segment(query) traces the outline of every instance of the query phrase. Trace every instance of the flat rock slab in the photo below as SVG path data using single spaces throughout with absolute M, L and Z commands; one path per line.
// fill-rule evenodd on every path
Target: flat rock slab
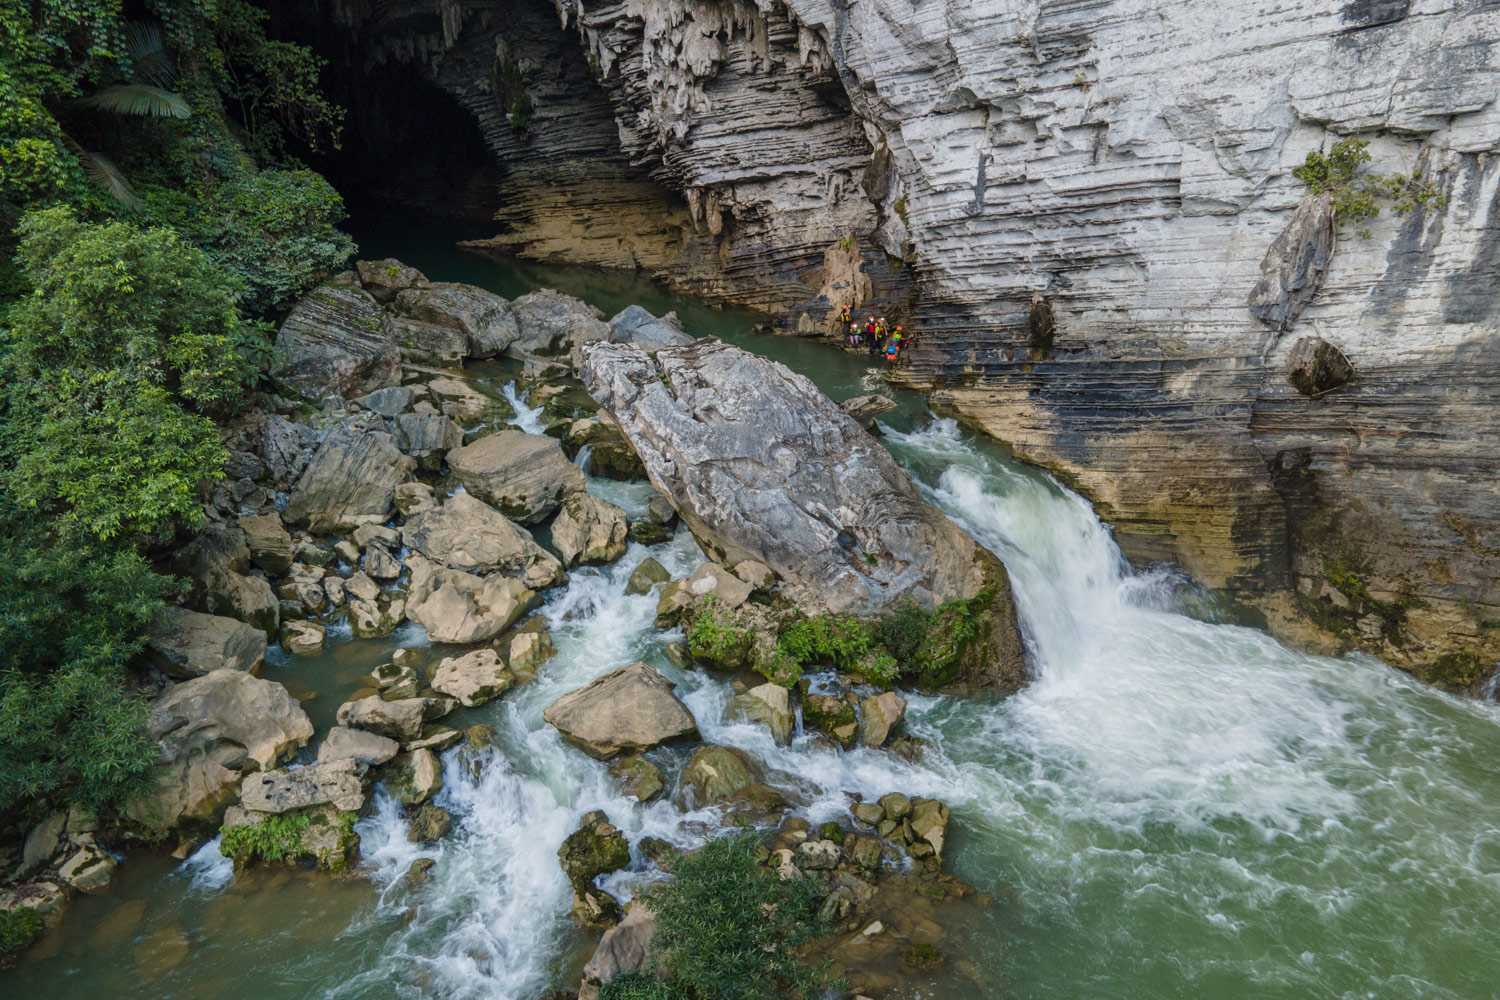
M 360 765 L 352 759 L 341 759 L 329 762 L 248 775 L 242 783 L 240 791 L 242 807 L 258 812 L 278 814 L 320 805 L 330 805 L 341 811 L 358 811 L 365 801 Z
M 696 722 L 687 708 L 673 693 L 671 682 L 648 664 L 638 662 L 599 677 L 586 686 L 562 696 L 544 710 L 544 719 L 559 730 L 566 739 L 596 759 L 608 759 L 621 753 L 645 750 L 665 742 L 697 735 Z

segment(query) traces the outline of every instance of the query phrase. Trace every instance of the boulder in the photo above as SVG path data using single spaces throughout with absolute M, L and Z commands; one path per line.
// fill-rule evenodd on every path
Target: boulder
M 585 447 L 589 449 L 587 463 L 580 462 L 591 475 L 622 481 L 642 480 L 646 478 L 645 468 L 617 425 L 605 415 L 577 419 L 567 424 L 564 436 L 565 452 L 576 458 Z
M 185 679 L 224 669 L 255 673 L 262 667 L 267 646 L 266 634 L 259 629 L 236 619 L 201 613 L 178 607 L 168 607 L 159 615 L 147 643 L 147 650 L 154 664 L 173 679 Z
M 482 501 L 466 492 L 445 499 L 440 507 L 409 516 L 401 534 L 406 545 L 445 568 L 476 574 L 496 573 L 519 578 L 527 587 L 538 590 L 560 583 L 565 575 L 558 560 L 534 541 L 530 534 Z
M 408 478 L 417 463 L 411 458 L 402 454 L 389 434 L 379 430 L 366 430 L 355 424 L 345 424 L 331 432 L 320 445 L 294 486 L 285 513 L 286 520 L 316 533 L 351 529 L 361 524 L 380 523 L 388 518 L 392 509 L 396 486 Z
M 823 733 L 844 749 L 851 749 L 856 741 L 859 729 L 855 708 L 845 698 L 834 695 L 810 694 L 803 699 L 803 712 L 804 724 L 810 729 Z
M 326 284 L 312 291 L 296 304 L 278 331 L 271 375 L 313 401 L 332 393 L 346 398 L 398 382 L 401 357 L 386 316 L 379 303 L 368 292 L 356 287 Z
M 622 832 L 609 822 L 607 815 L 603 811 L 595 810 L 584 815 L 577 830 L 564 840 L 558 851 L 559 863 L 575 892 L 581 895 L 591 889 L 597 877 L 627 867 L 630 862 L 629 844 Z
M 647 467 L 651 479 L 709 551 L 728 565 L 752 558 L 768 566 L 781 581 L 781 593 L 802 611 L 875 613 L 906 599 L 930 607 L 952 599 L 981 598 L 982 634 L 971 643 L 958 680 L 967 686 L 1013 690 L 1025 682 L 1025 663 L 1008 576 L 1001 562 L 920 495 L 905 472 L 882 446 L 808 380 L 780 364 L 720 342 L 707 340 L 649 355 L 629 344 L 593 344 L 587 348 L 581 377 L 593 397 L 614 417 Z
M 408 413 L 395 418 L 395 440 L 400 451 L 416 460 L 418 467 L 430 471 L 437 471 L 441 466 L 447 452 L 463 444 L 463 430 L 448 416 L 441 414 L 424 414 Z
M 394 418 L 410 409 L 417 396 L 416 390 L 409 386 L 391 386 L 373 391 L 354 401 L 364 408 L 389 419 Z
M 279 623 L 279 605 L 275 592 L 265 578 L 249 574 L 249 551 L 242 531 L 237 526 L 211 525 L 177 552 L 171 563 L 174 572 L 187 578 L 190 584 L 186 602 L 197 610 L 216 615 L 228 615 L 274 635 Z
M 401 745 L 404 750 L 414 751 L 420 749 L 430 750 L 434 753 L 440 753 L 456 745 L 464 740 L 464 733 L 446 725 L 431 725 L 424 727 L 422 736 L 415 740 L 409 741 Z
M 582 563 L 609 563 L 623 556 L 627 548 L 627 526 L 625 512 L 615 505 L 586 493 L 573 493 L 564 498 L 561 508 L 551 526 L 552 541 L 568 567 Z
M 362 287 L 379 303 L 392 303 L 400 292 L 408 289 L 428 287 L 429 281 L 420 271 L 391 257 L 379 260 L 361 260 L 355 262 L 355 271 Z
M 385 700 L 396 700 L 416 697 L 422 686 L 422 680 L 415 666 L 407 663 L 392 662 L 378 666 L 369 676 Z
M 611 341 L 632 344 L 649 354 L 653 354 L 662 348 L 687 346 L 694 342 L 694 338 L 685 332 L 674 311 L 658 318 L 641 306 L 632 304 L 610 319 Z
M 530 620 L 512 635 L 507 645 L 506 663 L 518 682 L 530 681 L 540 667 L 555 654 L 555 648 L 544 619 L 539 616 Z
M 118 865 L 110 854 L 94 843 L 87 843 L 80 846 L 59 866 L 58 875 L 64 883 L 79 892 L 92 893 L 101 891 L 108 885 Z
M 1337 243 L 1337 220 L 1331 193 L 1311 194 L 1305 196 L 1283 231 L 1269 248 L 1260 265 L 1261 278 L 1249 295 L 1248 305 L 1251 315 L 1282 333 L 1289 330 L 1305 307 L 1316 295 L 1324 279 Z
M 438 504 L 431 487 L 425 483 L 411 482 L 399 484 L 395 489 L 394 503 L 397 510 L 402 516 L 407 517 L 435 508 Z
M 651 557 L 646 557 L 637 566 L 628 579 L 625 593 L 629 595 L 643 595 L 649 593 L 654 586 L 670 581 L 670 574 L 659 561 Z
M 280 769 L 247 775 L 240 786 L 240 803 L 246 809 L 269 814 L 279 814 L 320 805 L 330 805 L 340 811 L 359 811 L 365 800 L 362 778 L 363 766 L 349 757 L 300 767 Z
M 608 339 L 612 332 L 599 312 L 579 299 L 548 289 L 539 289 L 515 300 L 511 305 L 520 334 L 510 347 L 510 353 L 519 356 L 567 354 L 576 368 L 579 359 L 574 356 L 585 344 Z
M 795 719 L 788 690 L 780 685 L 765 683 L 733 697 L 728 708 L 728 717 L 732 720 L 743 720 L 766 725 L 776 743 L 783 746 L 790 744 L 795 726 Z
M 637 902 L 629 910 L 619 924 L 605 931 L 592 956 L 584 967 L 577 1000 L 598 1000 L 602 988 L 620 976 L 648 971 L 652 960 L 652 946 L 656 932 L 657 924 L 654 912 L 643 903 Z
M 400 754 L 387 765 L 383 776 L 388 789 L 404 806 L 415 806 L 424 803 L 441 790 L 443 782 L 440 763 L 436 755 L 429 749 L 418 749 Z
M 753 590 L 750 585 L 716 563 L 705 563 L 684 579 L 671 582 L 663 588 L 659 598 L 656 619 L 657 627 L 670 627 L 680 621 L 684 612 L 696 606 L 706 598 L 712 597 L 719 607 L 732 611 L 740 607 L 747 601 Z
M 341 704 L 336 716 L 338 725 L 372 732 L 399 741 L 415 740 L 421 736 L 423 723 L 437 716 L 431 699 L 422 697 L 387 700 L 377 694 Z
M 446 326 L 427 322 L 395 314 L 389 320 L 391 334 L 405 362 L 450 367 L 455 367 L 461 364 L 467 353 L 467 340 L 462 331 Z
M 494 576 L 482 577 L 443 568 L 419 555 L 408 558 L 411 580 L 405 611 L 408 617 L 425 628 L 433 642 L 467 644 L 487 641 L 507 629 L 535 605 L 538 595 L 518 580 Z
M 171 687 L 151 704 L 147 733 L 158 745 L 160 762 L 153 777 L 153 788 L 130 803 L 125 812 L 132 821 L 152 833 L 165 833 L 184 821 L 210 821 L 232 799 L 245 770 L 270 770 L 284 756 L 307 742 L 314 732 L 309 718 L 282 685 L 237 671 L 219 670 Z
M 355 813 L 341 812 L 332 805 L 320 805 L 297 811 L 292 814 L 307 820 L 306 824 L 291 829 L 278 845 L 277 860 L 286 865 L 311 864 L 324 871 L 342 872 L 347 870 L 358 853 L 359 837 L 353 828 Z M 225 835 L 240 827 L 261 825 L 272 819 L 274 814 L 261 812 L 236 805 L 229 808 L 225 814 L 222 830 Z M 241 853 L 231 853 L 237 869 L 267 859 L 258 853 L 251 841 L 241 843 Z M 226 836 L 220 846 L 230 843 L 230 838 Z
M 363 768 L 387 763 L 399 752 L 400 746 L 395 740 L 370 732 L 340 725 L 331 728 L 318 749 L 317 764 L 325 764 L 349 759 Z
M 49 815 L 30 829 L 23 844 L 21 863 L 14 873 L 16 878 L 23 878 L 42 868 L 56 855 L 63 843 L 63 836 L 66 831 L 68 815 L 66 811 L 58 811 Z
M 373 602 L 380 596 L 382 592 L 378 584 L 371 578 L 363 572 L 354 572 L 345 582 L 345 589 L 348 597 L 352 599 Z
M 406 620 L 408 607 L 406 598 L 402 594 L 379 591 L 374 599 L 352 599 L 348 601 L 347 616 L 352 634 L 357 638 L 376 638 L 390 635 Z
M 585 480 L 582 472 L 568 460 L 555 438 L 505 429 L 447 453 L 447 461 L 453 473 L 470 493 L 500 509 L 506 515 L 524 523 L 534 523 L 544 519 L 559 508 L 568 494 L 584 492 Z
M 447 810 L 433 804 L 429 803 L 421 806 L 408 820 L 407 829 L 408 838 L 414 843 L 423 844 L 435 843 L 447 835 L 452 827 L 452 816 Z
M 493 423 L 511 414 L 508 405 L 485 395 L 466 382 L 455 378 L 443 377 L 427 382 L 427 389 L 438 401 L 441 412 L 463 425 L 469 425 L 479 421 Z
M 1294 344 L 1288 358 L 1288 382 L 1302 395 L 1312 397 L 1321 396 L 1352 381 L 1355 376 L 1353 367 L 1343 353 L 1331 343 L 1316 336 L 1300 337 Z
M 615 760 L 610 766 L 610 773 L 620 785 L 623 793 L 634 798 L 640 802 L 648 802 L 660 796 L 665 789 L 665 783 L 660 769 L 650 761 L 637 754 Z
M 262 459 L 269 476 L 279 486 L 289 486 L 301 474 L 317 445 L 317 434 L 311 427 L 279 415 L 269 415 L 261 426 L 259 446 Z
M 267 514 L 239 518 L 239 525 L 244 534 L 251 561 L 257 566 L 273 576 L 283 574 L 291 567 L 293 556 L 291 537 L 276 514 Z
M 673 535 L 677 516 L 676 512 L 667 499 L 658 494 L 652 497 L 647 506 L 645 516 L 631 524 L 630 539 L 645 545 L 654 545 L 670 540 Z
M 399 314 L 425 323 L 455 331 L 460 335 L 464 355 L 475 358 L 489 358 L 505 352 L 520 336 L 517 320 L 506 300 L 486 290 L 471 285 L 455 283 L 434 283 L 428 286 L 404 291 L 396 296 L 395 309 Z
M 736 748 L 710 745 L 701 747 L 694 752 L 682 773 L 679 795 L 684 807 L 699 808 L 724 802 L 746 789 L 761 782 L 762 774 L 759 764 L 747 754 Z
M 477 707 L 497 698 L 515 684 L 515 677 L 494 650 L 485 648 L 461 656 L 447 658 L 441 661 L 432 678 L 433 691 L 455 698 L 465 707 Z
M 805 841 L 798 845 L 796 853 L 796 866 L 803 871 L 833 871 L 842 859 L 842 850 L 839 844 L 827 839 Z
M 360 565 L 364 573 L 371 578 L 378 581 L 392 581 L 399 578 L 402 565 L 400 560 L 381 545 L 371 545 L 365 551 L 360 561 Z
M 288 622 L 282 627 L 280 644 L 288 654 L 304 656 L 315 655 L 323 651 L 325 639 L 325 631 L 322 626 L 310 621 L 298 620 Z
M 904 716 L 907 705 L 905 700 L 893 692 L 884 692 L 878 695 L 864 698 L 861 702 L 859 734 L 861 742 L 868 747 L 880 747 L 884 745 Z
M 883 394 L 876 393 L 850 398 L 839 404 L 840 409 L 868 431 L 874 431 L 876 424 L 876 420 L 881 416 L 896 409 L 898 404 Z
M 935 857 L 941 862 L 947 827 L 950 819 L 950 811 L 944 803 L 931 799 L 914 799 L 911 804 L 910 824 L 912 833 L 930 846 Z
M 645 750 L 665 742 L 696 735 L 697 726 L 690 712 L 673 694 L 671 683 L 654 668 L 641 661 L 603 675 L 584 687 L 565 694 L 544 709 L 544 720 L 559 730 L 563 737 L 597 759 L 608 759 L 621 753 Z

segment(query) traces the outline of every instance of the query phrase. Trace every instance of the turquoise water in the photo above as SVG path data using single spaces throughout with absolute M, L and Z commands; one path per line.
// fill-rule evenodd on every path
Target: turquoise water
M 1086 502 L 903 396 L 883 439 L 933 499 L 1004 559 L 1012 575 L 1037 680 L 1007 702 L 913 697 L 909 725 L 934 748 L 916 765 L 876 751 L 835 752 L 805 740 L 778 749 L 759 730 L 720 721 L 729 690 L 719 679 L 673 669 L 652 621 L 653 600 L 623 594 L 625 578 L 647 551 L 637 546 L 616 566 L 580 571 L 544 607 L 560 650 L 535 683 L 464 717 L 496 725 L 501 751 L 477 780 L 449 760 L 444 801 L 459 819 L 454 836 L 425 851 L 406 843 L 393 804 L 382 798 L 360 828 L 366 849 L 361 874 L 348 880 L 266 871 L 232 881 L 212 847 L 186 865 L 134 856 L 105 896 L 80 901 L 64 928 L 4 982 L 14 996 L 532 998 L 572 985 L 591 940 L 571 927 L 554 850 L 585 809 L 604 808 L 633 838 L 651 833 L 688 846 L 709 833 L 715 817 L 621 800 L 601 766 L 561 743 L 539 714 L 554 697 L 619 664 L 646 657 L 673 676 L 710 741 L 741 746 L 798 781 L 806 814 L 818 821 L 843 812 L 847 793 L 898 790 L 941 797 L 954 806 L 953 868 L 994 898 L 953 927 L 940 947 L 953 961 L 914 988 L 921 997 L 1128 998 L 1485 998 L 1500 992 L 1500 712 L 1434 692 L 1371 659 L 1302 656 L 1257 631 L 1178 614 L 1184 581 L 1163 569 L 1131 570 Z M 610 314 L 629 302 L 678 311 L 691 332 L 720 336 L 788 363 L 840 399 L 879 385 L 862 358 L 812 343 L 752 333 L 759 316 L 684 303 L 632 278 L 583 270 L 514 266 L 454 253 L 443 238 L 391 222 L 388 234 L 361 233 L 367 256 L 397 255 L 437 279 L 472 281 L 512 295 L 544 283 L 588 298 Z M 394 643 L 422 644 L 418 633 L 380 643 L 350 643 L 267 672 L 318 697 L 307 706 L 320 723 Z M 651 553 L 683 573 L 702 557 L 683 533 Z M 641 487 L 593 481 L 589 487 L 629 507 L 645 500 Z M 401 876 L 418 855 L 436 861 L 430 881 L 413 888 Z M 610 885 L 627 896 L 642 876 L 629 873 Z

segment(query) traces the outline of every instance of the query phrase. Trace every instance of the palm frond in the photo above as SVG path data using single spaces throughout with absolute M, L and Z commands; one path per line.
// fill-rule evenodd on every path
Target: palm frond
M 100 153 L 79 149 L 80 159 L 85 171 L 92 181 L 104 188 L 117 201 L 129 208 L 141 208 L 143 203 L 119 168 L 110 160 Z
M 179 94 L 154 86 L 142 84 L 120 84 L 106 87 L 79 100 L 79 105 L 114 114 L 133 116 L 184 119 L 191 115 L 191 110 L 186 100 Z
M 161 24 L 151 21 L 129 21 L 125 27 L 126 45 L 132 68 L 132 74 L 135 80 L 170 90 L 176 83 L 176 68 L 166 43 Z

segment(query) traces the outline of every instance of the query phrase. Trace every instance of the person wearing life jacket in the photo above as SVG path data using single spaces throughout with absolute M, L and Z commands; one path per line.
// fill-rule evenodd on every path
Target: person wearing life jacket
M 864 340 L 869 354 L 873 357 L 877 356 L 879 352 L 879 340 L 877 336 L 875 318 L 867 318 L 864 329 Z
M 899 325 L 892 333 L 886 344 L 885 351 L 885 359 L 887 363 L 891 363 L 895 362 L 899 355 L 902 343 L 902 335 Z

